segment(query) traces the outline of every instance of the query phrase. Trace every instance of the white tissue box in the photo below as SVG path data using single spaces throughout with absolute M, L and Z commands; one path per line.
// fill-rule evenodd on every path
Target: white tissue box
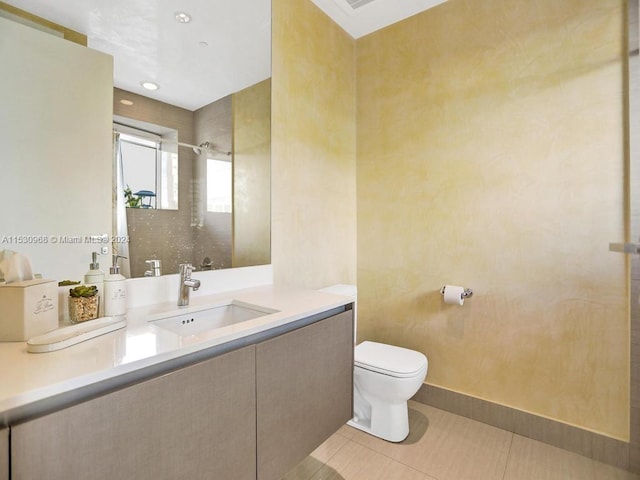
M 46 333 L 58 328 L 58 311 L 57 282 L 53 280 L 36 279 L 25 281 L 21 281 L 4 284 L 0 284 L 0 341 L 25 341 L 35 336 Z

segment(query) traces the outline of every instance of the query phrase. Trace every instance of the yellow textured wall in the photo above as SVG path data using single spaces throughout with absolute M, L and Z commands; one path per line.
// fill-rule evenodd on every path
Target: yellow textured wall
M 622 439 L 628 439 L 629 354 L 626 259 L 608 251 L 608 242 L 625 237 L 622 75 L 623 0 L 482 0 L 450 0 L 444 4 L 357 41 L 357 181 L 359 321 L 359 341 L 367 338 L 417 349 L 429 357 L 428 383 L 552 418 Z M 438 289 L 447 282 L 473 288 L 474 296 L 461 307 L 444 305 Z
M 271 120 L 271 80 L 267 79 L 255 85 L 233 94 L 233 208 L 233 267 L 270 264 L 270 212 L 271 178 L 270 174 L 271 144 L 270 140 L 271 134 L 270 124 Z
M 275 283 L 315 288 L 336 283 L 355 283 L 356 265 L 355 117 L 355 42 L 309 0 L 272 0 L 272 22 L 273 34 L 272 57 L 272 258 Z

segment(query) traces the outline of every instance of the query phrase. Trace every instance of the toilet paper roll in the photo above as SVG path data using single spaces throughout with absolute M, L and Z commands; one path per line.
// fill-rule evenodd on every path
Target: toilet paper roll
M 453 304 L 462 306 L 464 303 L 464 297 L 462 296 L 465 290 L 463 287 L 459 286 L 449 285 L 445 285 L 444 290 L 444 302 L 447 304 Z

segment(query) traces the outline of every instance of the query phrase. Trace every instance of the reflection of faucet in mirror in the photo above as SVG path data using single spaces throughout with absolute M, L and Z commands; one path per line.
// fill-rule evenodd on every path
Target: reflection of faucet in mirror
M 157 277 L 161 276 L 161 261 L 157 259 L 154 259 L 150 260 L 146 260 L 145 263 L 149 265 L 150 270 L 146 270 L 144 274 L 145 277 Z
M 177 305 L 180 306 L 184 306 L 189 305 L 190 289 L 191 287 L 196 292 L 200 286 L 200 281 L 196 279 L 191 279 L 191 274 L 193 270 L 193 266 L 190 264 L 180 264 L 179 271 L 179 295 Z

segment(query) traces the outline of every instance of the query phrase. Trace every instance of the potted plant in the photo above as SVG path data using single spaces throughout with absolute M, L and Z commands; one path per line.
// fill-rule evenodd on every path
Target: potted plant
M 124 193 L 126 201 L 126 207 L 133 208 L 140 208 L 142 203 L 142 198 L 139 197 L 133 194 L 128 184 L 127 187 L 124 189 Z
M 78 323 L 97 318 L 98 316 L 99 299 L 97 287 L 94 285 L 90 286 L 84 285 L 80 285 L 69 290 L 69 312 L 71 323 Z

